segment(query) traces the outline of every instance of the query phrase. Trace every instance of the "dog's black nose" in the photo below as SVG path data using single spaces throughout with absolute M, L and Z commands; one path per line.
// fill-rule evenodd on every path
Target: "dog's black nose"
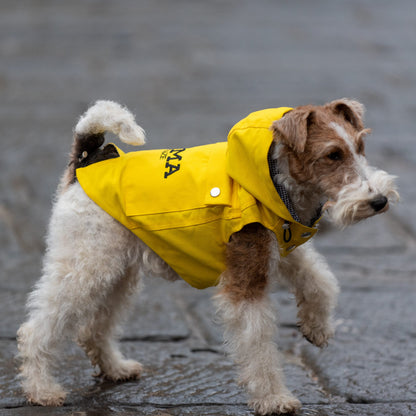
M 371 207 L 377 212 L 382 210 L 386 205 L 388 203 L 388 199 L 384 196 L 383 195 L 379 195 L 372 200 L 370 202 Z

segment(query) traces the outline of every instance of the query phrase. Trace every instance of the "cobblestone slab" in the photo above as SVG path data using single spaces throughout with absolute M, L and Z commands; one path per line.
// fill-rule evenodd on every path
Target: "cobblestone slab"
M 416 332 L 415 311 L 412 306 L 416 297 L 416 285 L 412 286 L 395 288 L 381 288 L 377 289 L 371 288 L 356 291 L 352 290 L 344 290 L 340 299 L 337 315 L 340 319 L 338 331 L 341 340 L 348 340 L 349 337 L 354 338 L 362 336 L 373 337 L 376 342 L 379 338 L 398 342 L 398 345 L 408 342 L 410 346 L 415 342 L 416 336 Z
M 327 392 L 344 397 L 347 401 L 360 403 L 406 401 L 416 402 L 416 385 L 414 381 L 414 370 L 416 363 L 416 354 L 414 346 L 416 338 L 416 327 L 414 321 L 414 309 L 408 306 L 414 302 L 416 290 L 413 286 L 406 291 L 348 292 L 341 297 L 338 313 L 337 330 L 335 338 L 327 349 L 321 351 L 307 346 L 302 347 L 304 360 L 314 371 Z
M 414 368 L 416 361 L 414 350 L 409 340 L 399 342 L 395 339 L 391 340 L 370 338 L 366 336 L 357 341 L 343 342 L 333 342 L 327 350 L 320 352 L 310 349 L 306 350 L 304 356 L 307 364 L 315 369 L 315 372 L 320 379 L 326 391 L 333 395 L 344 397 L 348 402 L 357 403 L 367 403 L 405 401 L 416 402 L 416 390 L 414 380 Z

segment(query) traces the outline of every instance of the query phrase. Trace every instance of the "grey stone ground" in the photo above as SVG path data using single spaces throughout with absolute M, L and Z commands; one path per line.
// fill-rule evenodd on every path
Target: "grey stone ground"
M 58 374 L 70 393 L 66 406 L 58 410 L 27 406 L 19 389 L 13 357 L 16 352 L 15 331 L 23 320 L 25 297 L 38 277 L 51 199 L 71 144 L 71 130 L 78 115 L 98 97 L 121 101 L 133 110 L 148 133 L 149 147 L 190 146 L 225 138 L 228 128 L 251 111 L 267 107 L 320 103 L 347 95 L 363 101 L 368 108 L 367 119 L 374 133 L 368 140 L 367 153 L 372 162 L 399 176 L 402 202 L 387 214 L 341 232 L 325 227 L 315 240 L 339 277 L 342 290 L 337 315 L 337 333 L 329 348 L 321 351 L 308 344 L 295 330 L 296 315 L 293 297 L 281 289 L 275 294 L 280 320 L 279 343 L 287 360 L 285 366 L 289 386 L 304 403 L 302 415 L 416 415 L 416 262 L 416 186 L 416 144 L 414 131 L 416 112 L 416 5 L 414 0 L 378 0 L 210 1 L 187 0 L 105 1 L 2 0 L 0 4 L 0 289 L 0 414 L 10 416 L 24 415 L 160 415 L 250 415 L 245 395 L 234 382 L 234 369 L 223 352 L 220 329 L 212 323 L 213 312 L 209 299 L 212 291 L 197 291 L 180 282 L 148 281 L 126 328 L 123 350 L 146 365 L 142 380 L 120 384 L 100 383 L 91 377 L 92 370 L 79 348 L 71 346 Z

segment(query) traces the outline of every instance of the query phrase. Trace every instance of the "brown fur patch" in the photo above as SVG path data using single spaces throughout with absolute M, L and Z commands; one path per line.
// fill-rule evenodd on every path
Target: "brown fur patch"
M 332 198 L 338 193 L 339 189 L 347 183 L 353 181 L 357 171 L 353 168 L 354 162 L 354 156 L 350 147 L 337 133 L 330 123 L 335 123 L 345 130 L 355 147 L 354 152 L 364 156 L 364 143 L 361 137 L 369 131 L 363 130 L 362 115 L 349 101 L 339 100 L 324 106 L 306 106 L 298 107 L 285 115 L 273 124 L 275 139 L 284 144 L 281 155 L 288 160 L 289 172 L 293 179 L 300 185 L 306 186 L 310 190 L 315 189 L 317 193 L 326 195 Z
M 254 223 L 246 226 L 240 231 L 232 235 L 226 249 L 226 261 L 227 269 L 222 279 L 222 291 L 225 292 L 232 302 L 237 302 L 243 300 L 254 300 L 262 298 L 264 295 L 268 280 L 271 237 L 269 231 L 260 224 Z

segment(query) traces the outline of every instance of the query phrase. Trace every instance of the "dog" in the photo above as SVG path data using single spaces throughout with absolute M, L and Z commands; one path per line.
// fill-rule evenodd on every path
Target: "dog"
M 319 347 L 325 347 L 334 333 L 332 317 L 339 291 L 337 281 L 323 257 L 316 252 L 309 240 L 317 231 L 319 219 L 325 211 L 334 224 L 343 227 L 384 212 L 399 198 L 394 177 L 369 165 L 365 157 L 364 137 L 371 131 L 363 126 L 364 105 L 351 99 L 339 99 L 321 106 L 310 105 L 293 108 L 284 107 L 252 113 L 233 127 L 226 142 L 186 149 L 173 149 L 124 153 L 113 144 L 103 145 L 105 132 L 113 132 L 125 143 L 138 146 L 145 142 L 144 132 L 127 109 L 112 101 L 97 101 L 77 122 L 69 165 L 60 181 L 50 221 L 42 276 L 28 299 L 28 319 L 17 332 L 22 387 L 30 403 L 47 406 L 62 406 L 66 393 L 51 374 L 60 358 L 62 341 L 69 338 L 77 340 L 103 378 L 115 381 L 140 378 L 142 364 L 123 356 L 119 349 L 116 329 L 125 316 L 142 275 L 161 276 L 169 280 L 182 278 L 195 287 L 217 286 L 214 302 L 223 324 L 225 345 L 239 370 L 239 381 L 249 394 L 249 406 L 261 415 L 296 412 L 301 405 L 285 385 L 280 356 L 274 341 L 276 325 L 274 310 L 267 293 L 276 277 L 287 281 L 295 294 L 298 307 L 299 329 L 307 340 Z M 193 228 L 195 237 L 185 233 L 184 228 Z

